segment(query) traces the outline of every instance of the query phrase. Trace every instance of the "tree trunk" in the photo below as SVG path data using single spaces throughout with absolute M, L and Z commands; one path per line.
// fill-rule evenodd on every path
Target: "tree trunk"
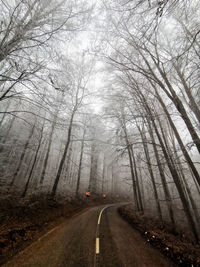
M 76 197 L 78 197 L 80 184 L 81 173 L 82 167 L 82 163 L 84 148 L 84 142 L 86 130 L 86 128 L 84 128 L 84 129 L 81 145 L 81 150 L 79 162 L 78 173 L 77 179 L 76 192 Z
M 74 109 L 71 116 L 68 130 L 68 135 L 67 140 L 64 151 L 63 155 L 60 162 L 58 170 L 54 183 L 51 193 L 51 198 L 54 198 L 56 193 L 57 188 L 60 178 L 61 174 L 64 164 L 68 150 L 70 144 L 71 138 L 72 126 L 75 113 L 75 109 Z
M 199 123 L 200 123 L 200 110 L 197 104 L 196 103 L 194 98 L 191 92 L 191 90 L 188 86 L 183 73 L 180 70 L 178 66 L 174 64 L 174 67 L 179 77 L 180 78 L 186 93 L 189 100 L 189 105 L 191 108 L 191 109 L 195 115 Z
M 191 136 L 193 141 L 197 148 L 200 154 L 200 139 L 194 128 L 190 119 L 188 116 L 184 106 L 182 102 L 179 98 L 172 86 L 168 79 L 166 75 L 161 69 L 159 65 L 155 61 L 155 59 L 153 59 L 155 64 L 157 68 L 164 80 L 172 96 L 170 98 L 174 104 L 177 110 L 181 115 L 181 116 L 184 121 Z M 165 91 L 166 93 L 166 90 Z
M 138 125 L 138 129 L 140 133 L 142 139 L 143 147 L 147 162 L 148 169 L 151 179 L 152 182 L 154 195 L 156 203 L 157 210 L 158 216 L 160 221 L 163 222 L 162 213 L 160 204 L 158 196 L 158 194 L 156 186 L 154 174 L 151 165 L 151 161 L 149 153 L 148 145 L 146 144 L 147 140 L 144 131 L 141 130 Z
M 92 193 L 97 193 L 97 187 L 96 189 L 97 185 L 96 187 L 97 181 L 96 182 L 97 178 L 97 172 L 98 158 L 96 150 L 96 145 L 94 141 L 92 141 L 91 150 L 91 158 L 90 173 L 90 177 L 89 182 L 88 191 Z
M 42 171 L 40 179 L 40 185 L 42 185 L 44 180 L 47 167 L 48 163 L 48 161 L 50 153 L 53 137 L 55 126 L 56 125 L 57 113 L 54 117 L 54 119 L 52 125 L 50 134 L 49 139 L 47 150 L 44 162 L 42 169 Z
M 103 165 L 102 178 L 102 184 L 101 193 L 103 194 L 104 193 L 104 189 L 105 177 L 105 155 L 104 153 Z
M 129 158 L 130 168 L 132 181 L 133 191 L 133 195 L 136 208 L 137 211 L 141 211 L 140 210 L 138 199 L 136 184 L 134 172 L 133 162 L 131 153 L 130 146 L 127 133 L 125 124 L 124 123 L 123 128 L 125 135 L 126 146 L 127 148 Z
M 12 182 L 11 182 L 10 186 L 14 186 L 12 185 L 14 184 L 19 172 L 25 156 L 27 150 L 31 139 L 33 135 L 35 127 L 36 121 L 35 121 L 33 126 L 32 127 L 27 140 L 24 146 L 24 148 L 20 157 L 20 159 L 16 170 L 13 176 Z
M 175 169 L 171 163 L 170 159 L 168 155 L 165 147 L 162 140 L 154 121 L 153 117 L 152 119 L 152 123 L 156 134 L 162 148 L 163 153 L 165 157 L 166 161 L 172 176 L 177 189 L 182 202 L 185 213 L 189 224 L 194 235 L 194 237 L 197 243 L 199 242 L 199 238 L 197 229 L 194 221 L 192 216 L 190 207 L 183 190 L 177 170 Z M 150 111 L 149 109 L 148 112 Z
M 44 120 L 41 131 L 39 140 L 36 151 L 33 162 L 28 178 L 26 183 L 25 186 L 24 190 L 21 197 L 24 198 L 26 195 L 29 185 L 33 172 L 34 168 L 35 167 L 38 155 L 41 145 L 43 136 L 43 132 L 44 128 L 45 120 Z
M 193 198 L 190 188 L 189 188 L 187 180 L 183 171 L 183 167 L 178 155 L 177 155 L 174 139 L 172 135 L 172 142 L 174 150 L 175 160 L 177 163 L 179 172 L 183 180 L 183 186 L 185 186 L 186 192 L 187 195 L 192 207 L 194 214 L 195 217 L 197 222 L 200 223 L 200 217 L 199 215 L 197 206 Z
M 0 121 L 0 129 L 2 125 L 6 116 L 7 114 L 8 116 L 7 112 L 9 108 L 10 104 L 11 101 L 9 100 L 8 99 L 7 104 L 5 108 L 5 110 L 2 117 Z
M 170 193 L 166 179 L 160 160 L 159 154 L 157 149 L 153 132 L 150 121 L 149 123 L 148 121 L 149 131 L 149 133 L 152 141 L 154 153 L 156 158 L 157 163 L 159 171 L 162 184 L 165 197 L 165 198 L 167 202 L 167 206 L 169 214 L 169 217 L 173 227 L 173 230 L 176 234 L 176 223 L 175 221 L 173 207 Z
M 184 121 L 191 136 L 193 141 L 197 148 L 200 154 L 200 139 L 188 116 L 184 106 L 182 102 L 179 98 L 171 84 L 168 79 L 166 73 L 163 72 L 158 63 L 151 53 L 147 50 L 153 61 L 157 69 L 162 77 L 164 81 L 167 86 L 167 88 L 165 86 L 162 82 L 156 75 L 150 65 L 147 59 L 144 55 L 140 49 L 140 54 L 143 58 L 152 75 L 156 82 L 166 94 L 169 98 L 174 104 L 177 110 L 181 115 L 181 116 Z M 145 73 L 144 75 L 149 81 L 152 85 L 152 82 L 150 78 L 149 79 Z M 167 90 L 168 87 L 169 91 Z
M 166 115 L 171 127 L 172 127 L 173 130 L 176 138 L 179 144 L 183 154 L 194 175 L 200 187 L 200 176 L 193 162 L 190 157 L 190 156 L 187 151 L 184 144 L 183 144 L 182 140 L 174 123 L 172 120 L 170 115 L 165 105 L 156 88 L 154 87 L 156 94 L 157 97 Z
M 134 170 L 135 174 L 136 182 L 138 197 L 138 201 L 140 209 L 140 210 L 142 213 L 142 214 L 144 213 L 144 209 L 142 201 L 140 186 L 139 182 L 137 169 L 135 157 L 133 150 L 133 148 L 134 147 L 130 146 L 131 153 L 132 155 Z

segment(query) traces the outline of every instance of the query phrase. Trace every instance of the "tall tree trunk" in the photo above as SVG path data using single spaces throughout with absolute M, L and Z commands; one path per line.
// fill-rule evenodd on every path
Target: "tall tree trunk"
M 73 148 L 73 143 L 70 143 L 70 144 L 67 155 L 66 165 L 65 178 L 70 185 L 71 180 L 70 182 L 71 177 L 70 179 L 71 165 Z
M 47 150 L 44 162 L 42 169 L 42 171 L 40 179 L 40 185 L 42 185 L 44 180 L 47 167 L 48 163 L 48 161 L 50 153 L 52 143 L 53 139 L 53 136 L 55 128 L 57 116 L 57 112 L 56 115 L 55 114 L 54 119 L 52 125 L 50 134 L 48 144 Z
M 151 125 L 151 124 L 148 120 L 149 133 L 152 141 L 154 153 L 156 158 L 157 163 L 160 176 L 162 184 L 165 197 L 165 198 L 167 202 L 167 206 L 169 214 L 169 217 L 173 227 L 173 231 L 176 232 L 176 224 L 174 216 L 173 206 L 170 193 L 166 179 L 163 169 L 160 159 L 159 155 L 155 141 L 154 135 L 153 132 Z
M 171 127 L 173 130 L 176 138 L 179 144 L 183 154 L 187 162 L 199 185 L 200 187 L 200 176 L 189 154 L 186 149 L 175 125 L 171 118 L 171 117 L 165 105 L 156 88 L 157 87 L 154 87 L 156 94 L 157 97 L 166 115 Z
M 5 110 L 2 117 L 0 121 L 0 129 L 2 125 L 7 114 L 8 115 L 7 113 L 10 105 L 10 103 L 11 102 L 9 99 L 7 102 L 6 108 L 5 106 Z
M 13 176 L 13 178 L 11 182 L 10 186 L 14 186 L 12 185 L 14 184 L 19 172 L 23 162 L 24 158 L 30 142 L 34 132 L 36 121 L 35 121 L 33 126 L 32 127 L 28 137 L 25 144 L 22 152 L 20 158 L 19 162 L 17 166 L 17 168 Z
M 0 153 L 2 153 L 4 150 L 4 144 L 5 144 L 8 139 L 9 141 L 9 138 L 10 132 L 13 126 L 16 119 L 16 118 L 14 115 L 11 119 L 10 123 L 5 133 L 4 137 L 2 137 L 2 140 L 0 149 Z
M 188 115 L 182 102 L 179 98 L 171 84 L 167 77 L 166 73 L 162 70 L 159 64 L 151 53 L 147 50 L 146 49 L 151 57 L 157 69 L 162 77 L 164 81 L 167 86 L 167 88 L 165 86 L 155 73 L 149 63 L 147 59 L 142 52 L 143 51 L 139 51 L 141 56 L 142 56 L 153 77 L 156 82 L 166 94 L 169 98 L 174 104 L 177 110 L 180 114 L 191 136 L 191 137 L 199 152 L 200 154 L 200 139 Z M 147 79 L 149 80 L 151 84 L 152 83 L 151 79 Z M 146 75 L 145 73 L 145 77 L 148 78 Z M 168 87 L 169 91 L 167 90 Z
M 44 120 L 41 131 L 39 140 L 36 151 L 33 162 L 28 178 L 26 183 L 25 186 L 24 190 L 21 196 L 23 198 L 25 197 L 28 189 L 31 178 L 33 173 L 34 167 L 35 167 L 38 156 L 39 151 L 41 146 L 43 135 L 45 120 Z
M 73 181 L 73 174 L 74 168 L 75 154 L 72 150 L 71 152 L 70 155 L 70 163 L 68 173 L 68 180 L 70 185 L 72 185 Z
M 9 123 L 9 125 L 5 133 L 3 138 L 2 139 L 2 144 L 5 144 L 6 142 L 9 138 L 9 137 L 11 130 L 12 129 L 17 117 L 13 115 L 12 116 L 12 117 Z M 17 110 L 21 104 L 21 101 L 15 105 L 15 109 Z M 3 151 L 3 147 L 2 145 L 2 150 L 0 152 Z
M 106 158 L 104 153 L 103 163 L 103 167 L 102 176 L 102 182 L 101 193 L 103 194 L 104 193 L 104 189 L 105 177 L 105 160 Z
M 74 109 L 72 112 L 69 125 L 68 132 L 67 142 L 66 143 L 63 155 L 60 162 L 58 170 L 54 183 L 51 193 L 51 198 L 54 198 L 56 193 L 57 188 L 60 178 L 61 174 L 64 164 L 68 150 L 70 144 L 71 138 L 72 126 L 75 113 L 76 110 Z
M 151 178 L 151 180 L 153 187 L 153 191 L 156 203 L 157 210 L 158 216 L 160 221 L 163 222 L 161 206 L 160 205 L 158 194 L 157 190 L 156 185 L 154 174 L 151 166 L 152 166 L 148 148 L 147 141 L 144 131 L 141 130 L 139 126 L 138 125 L 138 129 L 140 133 L 142 140 L 144 152 L 146 157 L 148 170 Z
M 85 139 L 84 141 L 85 137 L 86 129 L 84 126 L 83 138 L 82 136 L 81 146 L 81 150 L 79 162 L 78 173 L 77 179 L 76 192 L 76 197 L 78 197 L 80 184 L 81 173 L 82 167 L 83 154 L 84 150 L 84 143 Z
M 161 146 L 167 165 L 169 169 L 178 192 L 185 212 L 189 225 L 194 235 L 196 242 L 199 242 L 199 238 L 197 229 L 191 211 L 190 206 L 184 193 L 182 186 L 181 187 L 180 177 L 176 169 L 171 163 L 171 161 L 167 152 L 165 146 L 157 128 L 157 126 L 155 122 L 155 119 L 150 107 L 149 106 L 146 99 L 143 94 L 141 90 L 137 90 L 138 97 L 140 98 L 140 102 L 142 103 L 147 115 L 149 126 L 151 126 L 150 123 L 150 119 L 155 132 Z M 143 57 L 146 63 L 147 59 Z M 157 79 L 156 75 L 155 78 Z
M 89 182 L 88 191 L 92 193 L 97 193 L 97 171 L 98 161 L 98 157 L 96 149 L 95 138 L 94 139 L 92 142 L 91 149 L 91 156 L 90 173 L 90 177 Z
M 191 108 L 191 109 L 195 115 L 199 123 L 200 123 L 200 111 L 199 107 L 196 103 L 191 91 L 191 90 L 188 86 L 183 73 L 181 71 L 178 66 L 174 64 L 175 65 L 173 65 L 178 75 L 181 80 L 181 81 L 186 93 L 189 100 L 189 105 Z
M 131 176 L 132 180 L 133 194 L 135 204 L 137 212 L 138 211 L 140 210 L 138 199 L 136 184 L 134 172 L 133 162 L 131 153 L 130 146 L 127 133 L 126 129 L 126 125 L 124 123 L 123 128 L 125 135 L 126 146 L 127 148 L 129 160 L 130 166 Z
M 115 192 L 115 188 L 114 183 L 115 185 L 114 171 L 114 162 L 112 162 L 112 163 L 111 167 L 112 165 L 111 170 L 111 196 L 114 197 Z
M 142 201 L 140 186 L 139 180 L 138 177 L 137 167 L 135 157 L 133 150 L 133 148 L 131 145 L 130 147 L 133 160 L 134 171 L 135 173 L 136 182 L 138 197 L 138 202 L 140 207 L 140 211 L 143 213 L 144 213 L 144 209 Z
M 186 189 L 186 193 L 191 204 L 194 214 L 195 217 L 197 222 L 200 223 L 200 217 L 198 211 L 198 209 L 193 197 L 190 189 L 186 178 L 184 173 L 182 164 L 180 159 L 177 153 L 175 143 L 174 136 L 172 136 L 171 138 L 172 140 L 172 144 L 174 149 L 174 153 L 175 159 L 173 159 L 177 162 L 178 170 L 183 180 L 183 187 L 184 185 Z
M 179 98 L 171 84 L 168 79 L 165 73 L 161 70 L 160 66 L 156 63 L 155 63 L 158 69 L 166 84 L 171 94 L 171 96 L 170 98 L 174 104 L 177 110 L 181 115 L 181 116 L 184 121 L 191 136 L 193 141 L 197 148 L 200 154 L 200 139 L 188 115 L 182 102 Z
M 171 161 L 165 147 L 161 137 L 158 131 L 157 127 L 153 118 L 152 119 L 152 124 L 154 128 L 156 135 L 159 141 L 164 155 L 169 169 L 172 176 L 177 189 L 182 202 L 185 213 L 189 224 L 194 235 L 194 237 L 197 243 L 199 242 L 199 238 L 197 229 L 193 218 L 189 204 L 182 188 L 179 175 L 177 171 L 171 163 Z M 150 110 L 148 107 L 148 112 L 149 114 Z

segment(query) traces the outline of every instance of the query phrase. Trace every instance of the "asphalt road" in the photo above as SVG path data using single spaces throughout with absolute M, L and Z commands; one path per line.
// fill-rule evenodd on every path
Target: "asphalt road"
M 14 257 L 11 261 L 4 265 L 4 267 L 21 267 L 25 266 L 36 267 L 87 267 L 146 267 L 144 266 L 154 267 L 161 266 L 165 267 L 176 266 L 153 248 L 142 238 L 138 232 L 134 229 L 118 215 L 117 206 L 115 205 L 107 208 L 100 214 L 104 206 L 94 207 L 76 215 L 59 226 L 53 229 L 22 252 Z

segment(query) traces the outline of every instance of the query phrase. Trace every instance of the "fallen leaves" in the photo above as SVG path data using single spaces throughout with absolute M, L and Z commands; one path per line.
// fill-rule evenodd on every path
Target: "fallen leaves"
M 175 235 L 169 230 L 170 228 L 163 225 L 161 226 L 160 222 L 155 220 L 155 218 L 149 218 L 141 215 L 135 212 L 131 205 L 127 205 L 119 208 L 118 210 L 121 216 L 127 221 L 143 235 L 147 243 L 149 243 L 160 250 L 163 254 L 170 258 L 180 266 L 189 266 L 200 267 L 200 247 L 196 246 L 191 242 L 190 243 L 185 234 L 183 239 L 183 234 Z

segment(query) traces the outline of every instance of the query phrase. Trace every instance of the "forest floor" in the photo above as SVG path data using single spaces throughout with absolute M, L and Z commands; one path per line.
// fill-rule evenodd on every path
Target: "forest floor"
M 185 232 L 184 230 L 180 230 L 179 233 L 173 234 L 171 225 L 168 223 L 163 224 L 158 220 L 149 216 L 142 215 L 134 211 L 133 205 L 129 204 L 119 208 L 118 211 L 122 218 L 126 220 L 132 227 L 138 230 L 147 242 L 158 249 L 165 255 L 173 260 L 177 264 L 180 266 L 191 266 L 195 267 L 200 266 L 200 246 L 195 244 L 191 237 L 190 233 Z
M 66 220 L 66 218 L 72 217 L 75 214 L 90 207 L 100 205 L 112 200 L 103 200 L 101 201 L 93 199 L 88 199 L 76 201 L 64 201 L 63 199 L 58 201 L 47 200 L 47 199 L 41 196 L 37 197 L 38 198 L 26 200 L 21 200 L 14 197 L 11 199 L 6 199 L 5 201 L 1 201 L 0 206 L 0 265 L 1 265 L 20 251 L 24 249 L 47 232 L 49 231 Z

